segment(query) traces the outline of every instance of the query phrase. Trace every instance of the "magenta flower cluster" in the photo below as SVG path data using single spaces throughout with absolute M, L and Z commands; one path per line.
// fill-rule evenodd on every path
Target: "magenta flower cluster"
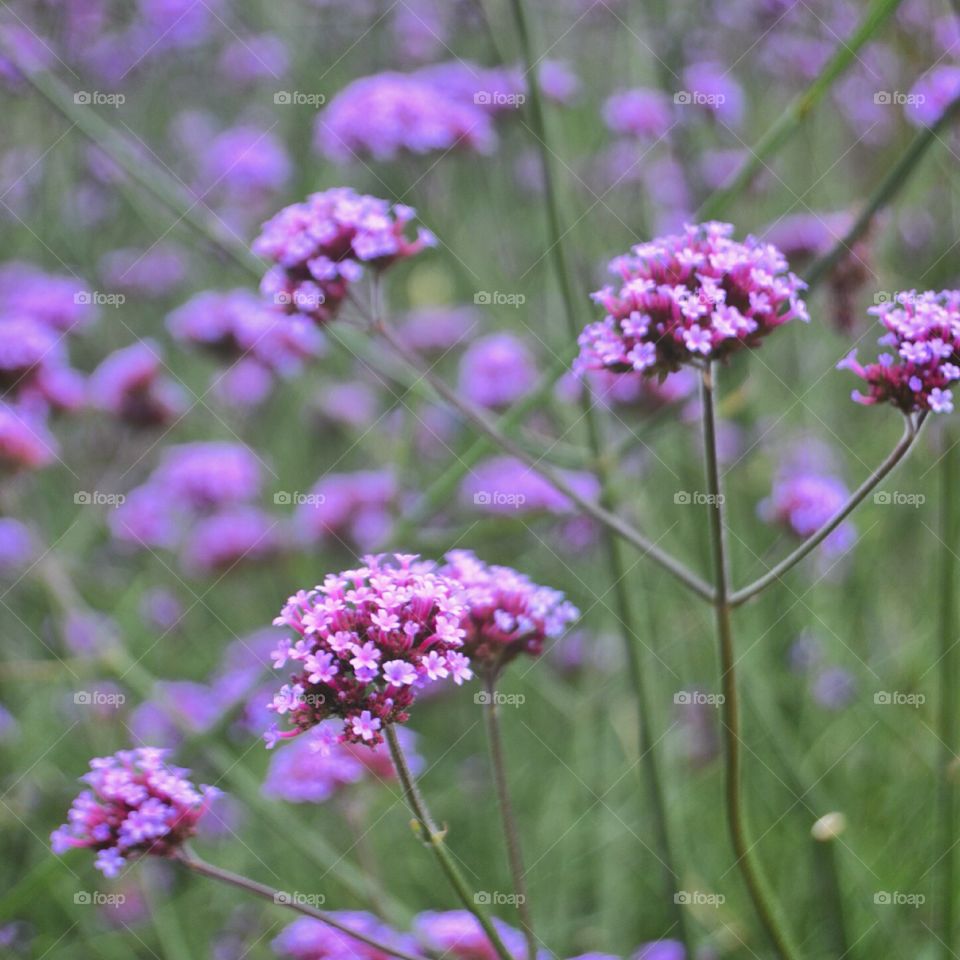
M 262 279 L 261 291 L 286 313 L 304 315 L 321 324 L 331 320 L 348 294 L 350 286 L 362 277 L 365 266 L 382 270 L 397 261 L 414 255 L 435 242 L 434 235 L 421 227 L 414 239 L 409 239 L 404 232 L 417 213 L 411 207 L 360 194 L 349 188 L 335 188 L 309 196 L 306 201 L 284 208 L 264 225 L 252 249 L 275 264 Z
M 219 791 L 209 786 L 196 787 L 187 779 L 189 771 L 166 763 L 169 751 L 145 747 L 91 760 L 91 771 L 82 778 L 89 786 L 75 800 L 68 814 L 68 822 L 51 835 L 53 851 L 60 855 L 75 847 L 97 850 L 96 865 L 107 877 L 116 877 L 128 860 L 147 854 L 170 856 L 184 840 L 195 834 L 197 824 Z
M 773 246 L 749 237 L 742 243 L 732 239 L 733 225 L 715 222 L 686 227 L 682 234 L 663 237 L 634 247 L 631 254 L 615 258 L 608 269 L 619 278 L 620 287 L 606 286 L 592 296 L 608 313 L 604 319 L 588 325 L 579 338 L 580 354 L 575 366 L 578 371 L 603 370 L 661 375 L 678 370 L 682 365 L 723 358 L 740 349 L 755 347 L 770 331 L 794 318 L 809 319 L 800 294 L 805 284 L 789 271 L 785 257 Z
M 538 585 L 523 574 L 509 567 L 484 564 L 469 550 L 456 550 L 445 555 L 446 562 L 439 573 L 456 581 L 461 586 L 461 598 L 467 609 L 463 625 L 465 632 L 463 650 L 475 666 L 494 673 L 520 654 L 539 656 L 547 639 L 559 636 L 567 626 L 579 617 L 579 611 L 558 590 Z
M 953 409 L 952 383 L 960 378 L 960 290 L 944 290 L 937 292 L 899 292 L 891 299 L 869 309 L 869 313 L 877 316 L 887 332 L 879 339 L 880 345 L 890 348 L 891 352 L 881 354 L 876 362 L 865 366 L 857 362 L 855 349 L 837 367 L 850 370 L 866 382 L 869 390 L 864 394 L 856 389 L 852 395 L 856 402 L 866 405 L 889 402 L 907 414 L 924 411 L 949 414 Z
M 343 740 L 373 746 L 381 742 L 385 725 L 405 721 L 417 691 L 429 683 L 448 678 L 459 684 L 473 676 L 462 650 L 465 632 L 461 625 L 465 612 L 452 581 L 437 574 L 435 564 L 419 560 L 415 555 L 398 555 L 393 560 L 379 556 L 366 556 L 362 567 L 327 576 L 323 584 L 291 596 L 274 624 L 291 628 L 298 639 L 283 639 L 272 656 L 277 670 L 290 661 L 297 669 L 273 700 L 271 710 L 289 720 L 291 728 L 282 732 L 274 725 L 265 737 L 272 747 L 278 739 L 293 737 L 331 716 L 343 719 Z

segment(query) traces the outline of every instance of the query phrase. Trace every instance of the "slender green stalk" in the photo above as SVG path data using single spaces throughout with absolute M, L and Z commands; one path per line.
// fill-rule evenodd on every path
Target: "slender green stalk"
M 176 857 L 179 862 L 193 872 L 245 891 L 260 898 L 321 922 L 359 942 L 400 960 L 423 960 L 414 955 L 403 951 L 352 929 L 327 912 L 318 909 L 285 892 L 280 891 L 251 879 L 203 861 L 189 850 L 182 849 Z
M 907 181 L 930 147 L 940 139 L 940 133 L 953 123 L 960 114 L 960 96 L 950 103 L 936 123 L 918 133 L 877 187 L 846 234 L 825 254 L 814 262 L 806 272 L 806 278 L 810 286 L 818 283 L 851 249 L 854 244 L 867 230 L 877 213 L 890 203 Z
M 494 421 L 485 412 L 466 401 L 440 377 L 436 376 L 417 354 L 386 323 L 372 321 L 373 330 L 433 388 L 439 396 L 468 420 L 491 441 L 507 453 L 531 467 L 586 514 L 632 545 L 669 572 L 701 599 L 711 600 L 713 595 L 711 588 L 685 565 L 642 534 L 622 518 L 601 504 L 586 497 L 562 476 L 501 431 Z
M 706 477 L 709 495 L 707 507 L 710 529 L 716 597 L 714 606 L 719 652 L 723 700 L 721 718 L 724 748 L 726 817 L 737 864 L 756 912 L 780 960 L 798 960 L 799 956 L 776 909 L 769 885 L 753 852 L 741 790 L 742 771 L 740 717 L 729 591 L 729 577 L 725 541 L 724 502 L 716 443 L 714 367 L 709 363 L 702 372 L 701 389 Z
M 672 841 L 667 808 L 650 719 L 650 711 L 644 681 L 638 634 L 626 582 L 626 572 L 618 539 L 610 526 L 603 530 L 609 576 L 613 585 L 614 601 L 629 669 L 629 679 L 637 709 L 640 757 L 654 822 L 658 858 L 662 866 L 676 934 L 689 954 L 693 953 L 684 911 L 675 894 L 679 888 L 679 873 Z M 546 203 L 549 252 L 563 300 L 567 339 L 574 343 L 579 332 L 578 309 L 572 282 L 573 273 L 566 255 L 560 200 L 555 181 L 549 135 L 537 77 L 529 23 L 524 0 L 511 0 L 529 90 L 531 123 L 540 158 Z M 605 458 L 601 432 L 589 385 L 584 383 L 581 398 L 581 411 L 600 486 L 600 506 L 612 516 L 617 515 L 617 503 L 612 491 L 611 462 Z
M 902 0 L 874 0 L 862 22 L 851 37 L 840 40 L 835 54 L 808 88 L 788 105 L 775 122 L 749 151 L 749 156 L 734 176 L 729 185 L 715 192 L 702 206 L 696 215 L 696 220 L 710 220 L 722 215 L 762 168 L 766 167 L 772 158 L 798 131 L 806 118 L 829 91 L 835 81 L 847 71 L 856 61 L 860 50 L 874 35 L 897 9 Z
M 900 440 L 888 456 L 864 481 L 842 506 L 815 532 L 786 557 L 754 582 L 732 593 L 729 598 L 730 607 L 737 607 L 758 594 L 768 586 L 777 581 L 828 537 L 907 455 L 918 437 L 926 417 L 926 411 L 913 420 L 909 415 L 905 419 L 904 432 Z
M 815 891 L 816 899 L 820 902 L 824 928 L 828 939 L 831 955 L 848 960 L 853 960 L 853 951 L 847 931 L 843 892 L 837 860 L 837 835 L 818 835 L 817 828 L 823 821 L 814 826 L 813 849 Z
M 939 848 L 942 852 L 939 868 L 939 907 L 941 914 L 941 932 L 939 938 L 943 960 L 956 957 L 956 912 L 955 905 L 957 821 L 958 808 L 956 790 L 958 739 L 957 683 L 958 677 L 957 632 L 957 551 L 960 547 L 960 538 L 957 482 L 960 477 L 960 446 L 952 433 L 944 432 L 945 447 L 940 466 L 941 488 L 940 550 L 938 560 L 941 574 L 940 593 L 940 607 L 939 704 L 937 726 L 941 754 L 939 768 Z
M 385 735 L 395 769 L 408 806 L 416 820 L 421 840 L 433 853 L 442 871 L 447 878 L 464 907 L 475 917 L 501 960 L 514 960 L 486 912 L 472 894 L 445 843 L 445 832 L 437 828 L 427 805 L 420 792 L 408 765 L 395 730 L 392 725 L 387 725 Z
M 497 671 L 491 671 L 485 678 L 487 701 L 484 707 L 484 714 L 494 780 L 507 851 L 508 859 L 514 891 L 517 898 L 517 908 L 526 941 L 528 960 L 535 960 L 538 948 L 532 920 L 532 914 L 519 831 L 514 811 L 510 792 L 499 720 L 499 709 L 497 699 Z

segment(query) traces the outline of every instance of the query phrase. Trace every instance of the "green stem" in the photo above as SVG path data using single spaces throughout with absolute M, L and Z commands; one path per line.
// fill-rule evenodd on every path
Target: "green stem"
M 515 894 L 517 898 L 517 910 L 526 941 L 528 960 L 536 960 L 538 946 L 533 927 L 531 909 L 520 837 L 509 788 L 499 717 L 495 671 L 491 671 L 486 678 L 487 701 L 484 708 L 487 735 L 497 797 L 507 850 L 508 860 Z
M 619 541 L 608 525 L 603 531 L 609 575 L 613 584 L 615 605 L 629 670 L 629 676 L 637 710 L 639 730 L 639 748 L 653 816 L 659 859 L 664 871 L 664 886 L 667 892 L 676 932 L 689 956 L 693 954 L 684 911 L 675 894 L 679 886 L 679 874 L 672 842 L 665 796 L 652 731 L 648 701 L 644 685 L 638 633 L 626 583 L 626 573 Z M 537 81 L 530 28 L 523 0 L 511 0 L 527 78 L 532 126 L 540 157 L 546 203 L 549 251 L 563 300 L 567 339 L 575 342 L 581 328 L 571 279 L 573 275 L 566 253 L 560 201 L 553 174 L 551 149 L 542 99 Z M 617 502 L 611 488 L 611 462 L 603 456 L 604 446 L 589 384 L 584 381 L 581 399 L 581 411 L 588 437 L 588 447 L 595 462 L 600 488 L 600 506 L 611 515 L 617 515 Z M 692 587 L 687 577 L 681 576 L 681 580 Z M 701 598 L 709 599 L 709 588 L 706 596 L 700 591 Z
M 475 895 L 470 891 L 445 842 L 445 831 L 439 831 L 412 775 L 393 725 L 386 725 L 385 736 L 396 772 L 408 806 L 416 820 L 421 840 L 432 852 L 441 870 L 447 878 L 462 904 L 477 920 L 501 960 L 514 960 L 486 912 L 476 901 Z
M 877 187 L 848 231 L 828 252 L 814 262 L 806 272 L 808 284 L 812 286 L 816 284 L 833 269 L 840 260 L 849 253 L 856 241 L 866 232 L 877 213 L 890 203 L 907 181 L 915 168 L 931 146 L 940 139 L 938 135 L 960 115 L 960 97 L 956 97 L 948 106 L 935 124 L 918 133 Z
M 736 607 L 755 596 L 768 586 L 782 578 L 784 574 L 803 559 L 830 535 L 883 480 L 904 458 L 911 449 L 919 434 L 926 417 L 925 411 L 914 420 L 906 415 L 904 432 L 899 442 L 879 466 L 870 474 L 850 497 L 817 531 L 804 541 L 791 553 L 754 582 L 732 593 L 729 598 L 730 607 Z
M 313 919 L 317 920 L 362 943 L 399 960 L 423 960 L 414 955 L 405 952 L 352 929 L 328 913 L 301 902 L 297 898 L 251 879 L 203 861 L 190 851 L 183 849 L 176 858 L 180 863 L 193 872 L 229 885 Z
M 716 597 L 714 605 L 722 684 L 722 727 L 724 748 L 726 817 L 737 864 L 756 912 L 780 960 L 798 960 L 799 956 L 777 912 L 767 880 L 754 856 L 741 791 L 742 770 L 740 717 L 729 591 L 729 577 L 725 541 L 724 504 L 716 441 L 714 368 L 710 363 L 702 372 L 701 390 L 706 477 L 709 495 L 707 508 L 710 529 Z
M 957 484 L 960 450 L 953 435 L 948 432 L 944 434 L 945 449 L 941 463 L 940 582 L 940 631 L 938 735 L 940 743 L 939 788 L 940 840 L 938 846 L 942 853 L 940 864 L 939 891 L 942 930 L 939 939 L 944 960 L 955 957 L 956 923 L 954 899 L 957 833 L 956 827 L 957 809 L 956 784 L 958 741 L 957 681 L 957 599 L 956 592 L 958 532 Z
M 782 111 L 777 120 L 750 150 L 748 158 L 736 173 L 729 185 L 715 192 L 702 206 L 695 216 L 696 220 L 710 220 L 722 215 L 734 200 L 751 182 L 760 169 L 766 167 L 771 159 L 797 132 L 806 118 L 829 91 L 834 82 L 856 61 L 858 53 L 897 9 L 902 0 L 874 0 L 863 21 L 851 37 L 841 40 L 834 55 L 811 85 Z

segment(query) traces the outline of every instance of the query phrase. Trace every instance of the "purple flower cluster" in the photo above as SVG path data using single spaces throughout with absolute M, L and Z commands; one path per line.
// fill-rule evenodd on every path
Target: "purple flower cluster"
M 481 153 L 490 153 L 497 143 L 491 117 L 472 103 L 461 102 L 442 87 L 416 75 L 387 72 L 358 79 L 338 93 L 318 118 L 315 130 L 315 145 L 318 152 L 337 163 L 345 163 L 357 157 L 371 157 L 376 160 L 390 160 L 402 153 L 421 154 L 461 147 Z
M 174 339 L 206 351 L 222 362 L 231 364 L 227 371 L 216 378 L 215 384 L 219 392 L 230 401 L 240 400 L 246 406 L 254 406 L 268 395 L 276 377 L 286 379 L 299 375 L 306 363 L 312 362 L 324 352 L 324 337 L 312 322 L 298 317 L 290 317 L 264 303 L 262 299 L 247 290 L 236 289 L 224 292 L 207 291 L 196 295 L 168 316 L 166 325 Z
M 469 612 L 462 624 L 465 630 L 463 650 L 474 665 L 494 674 L 520 653 L 539 657 L 547 639 L 558 637 L 579 615 L 579 611 L 559 591 L 535 584 L 526 576 L 509 567 L 484 564 L 469 550 L 456 550 L 447 554 L 439 573 L 456 581 L 461 587 L 460 598 Z
M 52 833 L 51 842 L 55 854 L 63 854 L 75 846 L 97 850 L 96 866 L 108 877 L 116 877 L 128 860 L 146 854 L 169 856 L 195 832 L 197 824 L 218 792 L 214 787 L 202 786 L 198 789 L 188 779 L 189 771 L 166 763 L 169 751 L 149 747 L 117 752 L 114 756 L 92 759 L 90 772 L 82 778 L 89 786 L 75 800 L 68 814 L 68 823 Z
M 163 360 L 160 346 L 151 340 L 143 340 L 114 352 L 104 359 L 91 376 L 89 383 L 89 394 L 93 405 L 136 427 L 155 427 L 169 424 L 186 409 L 186 395 L 182 388 L 163 373 Z
M 209 573 L 229 568 L 241 560 L 263 559 L 279 551 L 281 539 L 275 529 L 279 521 L 251 504 L 261 489 L 260 463 L 252 450 L 241 444 L 211 442 L 179 445 L 167 448 L 159 464 L 144 484 L 130 491 L 125 500 L 109 517 L 114 538 L 143 549 L 176 549 L 179 545 L 184 566 L 194 573 Z
M 431 955 L 440 955 L 458 960 L 497 960 L 497 955 L 476 918 L 466 910 L 426 911 L 415 917 L 413 926 L 415 935 Z M 525 943 L 523 935 L 497 918 L 493 918 L 493 922 L 503 942 L 511 956 L 518 958 L 525 956 Z
M 780 472 L 775 479 L 770 497 L 761 502 L 758 507 L 759 516 L 768 522 L 781 525 L 797 537 L 806 538 L 818 531 L 849 498 L 849 490 L 839 478 L 819 471 L 789 468 Z M 856 538 L 855 527 L 848 521 L 842 524 L 826 538 L 822 546 L 828 556 L 840 556 L 851 547 Z
M 389 470 L 363 470 L 347 473 L 333 473 L 324 475 L 313 487 L 296 509 L 295 526 L 303 541 L 311 545 L 337 540 L 355 545 L 362 549 L 370 549 L 380 542 L 389 529 L 392 512 L 398 493 L 396 479 Z
M 459 390 L 474 405 L 496 410 L 508 407 L 532 389 L 537 380 L 537 369 L 529 348 L 522 339 L 511 333 L 505 332 L 492 334 L 475 340 L 464 353 L 460 361 Z
M 277 955 L 294 960 L 381 960 L 393 960 L 392 956 L 320 921 L 303 916 L 287 926 L 271 945 Z M 329 915 L 350 929 L 403 952 L 415 954 L 417 950 L 416 942 L 411 936 L 399 933 L 369 913 L 358 911 L 335 911 Z
M 896 293 L 892 299 L 870 308 L 868 312 L 876 316 L 887 331 L 878 342 L 894 352 L 879 355 L 877 362 L 864 366 L 857 362 L 855 349 L 837 367 L 850 370 L 865 381 L 869 389 L 865 395 L 855 390 L 852 395 L 856 402 L 866 405 L 889 402 L 906 414 L 929 410 L 940 414 L 953 411 L 953 397 L 950 386 L 960 375 L 960 290 L 918 292 L 914 291 Z
M 453 582 L 437 574 L 435 564 L 421 561 L 414 555 L 398 555 L 393 561 L 377 556 L 365 557 L 363 567 L 327 576 L 323 584 L 291 596 L 274 625 L 290 627 L 298 636 L 295 642 L 283 639 L 273 655 L 277 670 L 291 660 L 298 668 L 274 699 L 270 709 L 289 720 L 293 728 L 281 732 L 274 726 L 267 734 L 268 745 L 297 735 L 331 716 L 343 719 L 343 741 L 376 745 L 382 741 L 382 729 L 387 724 L 404 722 L 417 691 L 427 684 L 450 677 L 459 684 L 471 677 L 468 658 L 460 651 L 465 633 L 461 623 L 465 613 Z
M 678 370 L 682 365 L 724 358 L 737 350 L 757 346 L 765 334 L 794 318 L 809 319 L 799 295 L 805 284 L 788 271 L 785 257 L 773 246 L 749 237 L 742 243 L 732 239 L 733 225 L 713 222 L 687 227 L 682 234 L 664 237 L 635 246 L 631 254 L 614 258 L 609 270 L 620 278 L 619 290 L 609 286 L 594 294 L 594 299 L 608 311 L 604 319 L 589 325 L 580 336 L 580 355 L 576 363 L 577 371 L 604 370 L 661 375 Z
M 327 800 L 341 789 L 368 779 L 386 782 L 395 779 L 396 774 L 388 751 L 383 744 L 370 748 L 340 741 L 340 725 L 335 719 L 323 722 L 303 736 L 277 750 L 273 755 L 263 788 L 265 794 L 293 803 L 319 803 Z M 423 759 L 415 751 L 415 739 L 413 733 L 403 726 L 396 730 L 408 764 L 415 776 L 424 766 Z
M 352 285 L 361 278 L 365 265 L 380 270 L 435 243 L 434 235 L 422 228 L 412 241 L 405 236 L 405 229 L 417 214 L 413 208 L 354 192 L 351 188 L 335 188 L 311 195 L 306 201 L 286 207 L 265 224 L 253 246 L 254 252 L 276 264 L 264 275 L 261 291 L 286 313 L 304 315 L 322 324 L 332 320 Z
M 482 461 L 464 479 L 461 485 L 461 499 L 486 512 L 509 515 L 544 512 L 563 515 L 573 512 L 573 503 L 539 473 L 518 459 L 507 456 L 498 456 Z M 581 471 L 560 471 L 564 479 L 581 495 L 589 499 L 596 499 L 599 494 L 599 483 L 594 475 Z

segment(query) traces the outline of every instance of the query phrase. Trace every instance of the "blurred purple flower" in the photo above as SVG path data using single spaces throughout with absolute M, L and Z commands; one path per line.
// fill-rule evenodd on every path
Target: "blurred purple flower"
M 389 954 L 352 938 L 347 934 L 309 917 L 301 917 L 289 925 L 270 945 L 278 956 L 293 960 L 394 960 Z M 332 911 L 331 916 L 348 927 L 371 938 L 407 953 L 416 953 L 416 944 L 409 935 L 399 933 L 368 913 L 357 911 Z
M 490 334 L 473 341 L 461 358 L 459 374 L 459 390 L 469 402 L 475 405 L 493 409 L 503 409 L 513 404 L 532 389 L 537 379 L 537 371 L 534 359 L 527 345 L 520 337 L 508 332 Z
M 517 459 L 509 457 L 495 457 L 479 463 L 461 483 L 461 498 L 484 512 L 510 515 L 542 511 L 557 514 L 568 514 L 574 510 L 570 500 L 538 473 Z M 565 480 L 584 497 L 595 500 L 599 494 L 599 484 L 595 476 L 585 472 L 561 471 Z
M 314 545 L 332 540 L 343 541 L 362 550 L 374 548 L 388 531 L 398 491 L 395 476 L 389 471 L 362 470 L 349 473 L 333 473 L 324 475 L 311 489 L 298 505 L 294 517 L 295 528 L 304 543 Z
M 605 102 L 603 108 L 603 117 L 606 124 L 614 133 L 647 139 L 657 139 L 665 135 L 673 122 L 673 114 L 670 102 L 661 91 L 645 88 L 636 88 L 612 94 Z

